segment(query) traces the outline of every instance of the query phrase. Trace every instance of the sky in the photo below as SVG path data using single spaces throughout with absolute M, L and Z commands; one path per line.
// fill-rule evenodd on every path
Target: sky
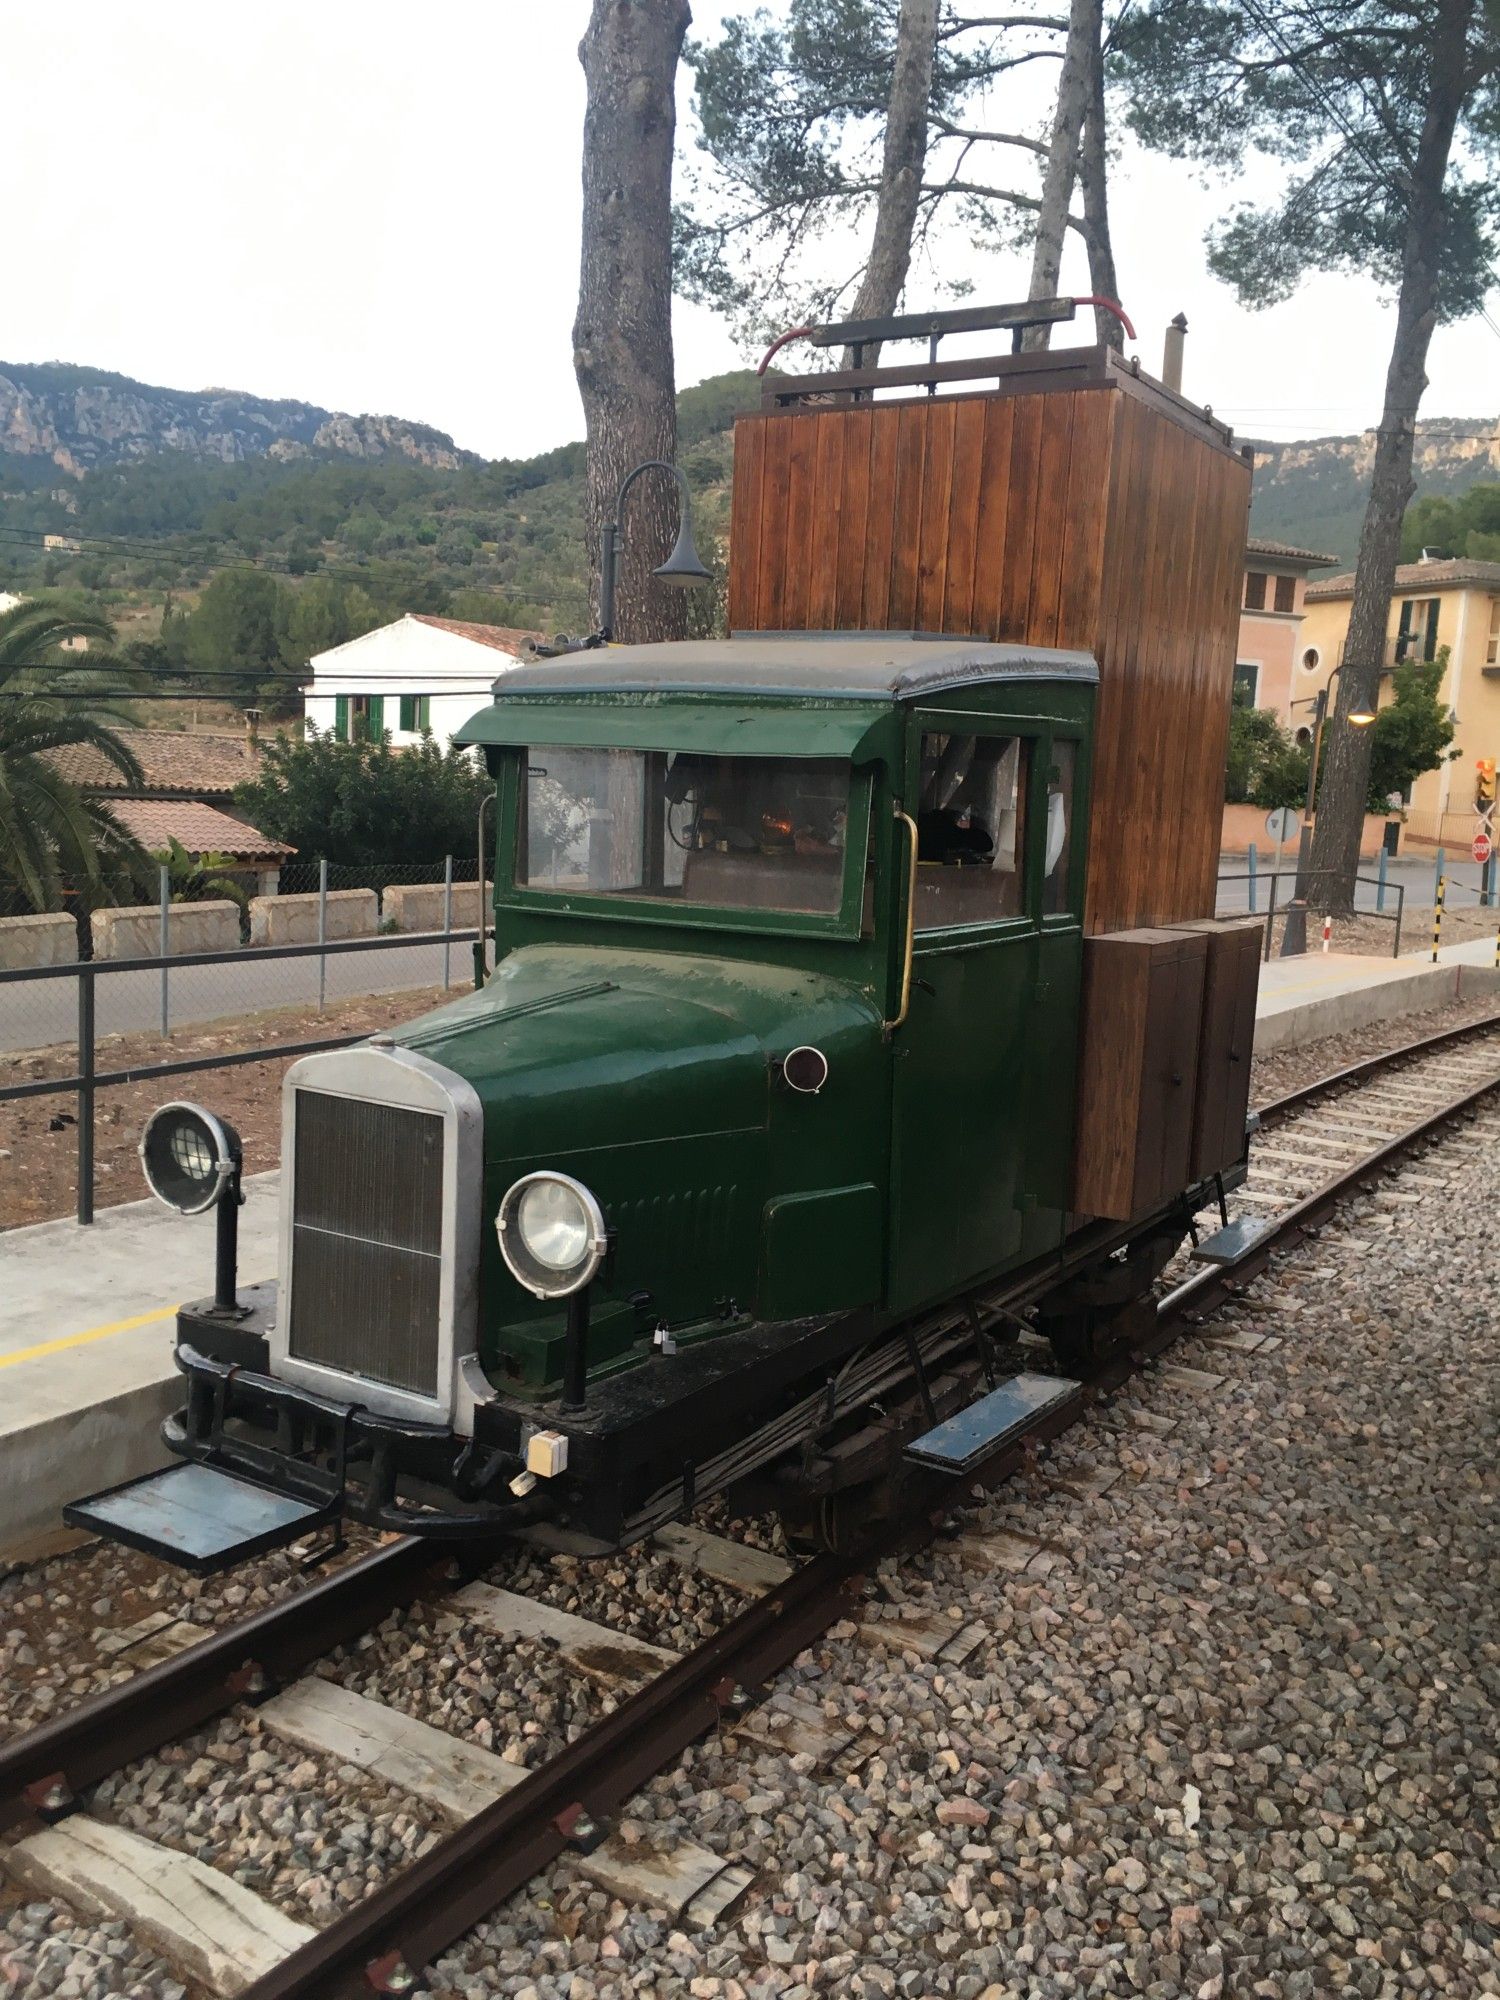
M 583 84 L 575 49 L 589 11 L 585 0 L 430 0 L 418 10 L 389 0 L 201 1 L 70 0 L 68 7 L 6 9 L 6 126 L 12 193 L 0 238 L 0 360 L 88 363 L 175 388 L 223 387 L 429 422 L 486 456 L 528 456 L 583 434 L 569 347 L 577 284 Z M 1117 267 L 1145 367 L 1156 372 L 1164 324 L 1181 309 L 1190 321 L 1184 388 L 1248 436 L 1291 438 L 1354 432 L 1376 422 L 1394 314 L 1363 279 L 1314 278 L 1286 305 L 1249 313 L 1206 270 L 1202 233 L 1233 197 L 1274 185 L 1275 166 L 1252 163 L 1233 188 L 1199 182 L 1194 169 L 1126 147 L 1110 187 Z M 1500 333 L 1477 319 L 1434 336 L 1423 415 L 1494 417 L 1500 409 Z M 673 325 L 679 386 L 751 360 L 710 310 L 678 302 Z M 942 268 L 973 281 L 973 303 L 1025 296 L 1028 260 L 1022 252 L 983 256 L 955 243 Z M 707 38 L 748 0 L 696 0 L 694 32 Z M 1064 290 L 1089 289 L 1080 251 L 1063 271 Z M 921 271 L 907 297 L 916 308 L 933 295 Z

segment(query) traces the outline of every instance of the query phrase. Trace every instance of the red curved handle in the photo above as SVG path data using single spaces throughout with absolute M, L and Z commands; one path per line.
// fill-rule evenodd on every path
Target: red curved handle
M 787 331 L 777 338 L 766 351 L 756 370 L 758 376 L 763 376 L 773 358 L 782 347 L 795 340 L 811 336 L 818 329 L 811 324 Z
M 1127 337 L 1134 341 L 1137 337 L 1132 323 L 1120 302 L 1100 295 L 1081 295 L 1074 298 L 1075 305 L 1092 306 L 1109 311 L 1119 320 Z

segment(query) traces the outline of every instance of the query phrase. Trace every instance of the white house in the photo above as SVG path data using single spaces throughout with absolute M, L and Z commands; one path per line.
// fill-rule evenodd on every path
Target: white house
M 394 745 L 413 744 L 428 732 L 445 748 L 460 725 L 488 702 L 493 680 L 519 663 L 526 642 L 538 633 L 409 613 L 397 621 L 313 656 L 305 696 L 305 718 L 320 731 L 341 739 L 375 739 L 385 730 Z

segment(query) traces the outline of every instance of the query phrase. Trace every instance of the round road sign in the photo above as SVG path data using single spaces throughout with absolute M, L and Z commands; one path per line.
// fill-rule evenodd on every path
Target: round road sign
M 1482 865 L 1490 860 L 1493 849 L 1493 844 L 1490 836 L 1485 830 L 1480 830 L 1474 836 L 1471 848 L 1473 860 Z
M 1274 810 L 1268 814 L 1265 824 L 1268 835 L 1274 840 L 1283 842 L 1291 839 L 1298 832 L 1300 825 L 1300 818 L 1294 809 L 1288 807 Z

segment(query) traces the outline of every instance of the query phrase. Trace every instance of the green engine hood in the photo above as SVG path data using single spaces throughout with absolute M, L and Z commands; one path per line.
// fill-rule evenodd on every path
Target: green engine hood
M 545 1386 L 560 1366 L 562 1313 L 525 1293 L 504 1268 L 490 1223 L 513 1180 L 543 1166 L 574 1174 L 596 1193 L 612 1233 L 612 1252 L 596 1285 L 592 1353 L 608 1367 L 636 1357 L 656 1320 L 704 1330 L 764 1314 L 787 1318 L 821 1304 L 803 1247 L 808 1233 L 861 1242 L 863 1296 L 874 1296 L 879 1234 L 872 1207 L 887 1135 L 886 1055 L 878 1008 L 859 986 L 818 973 L 710 955 L 550 944 L 519 948 L 503 960 L 485 988 L 409 1025 L 394 1038 L 468 1080 L 485 1111 L 481 1352 L 492 1373 L 516 1386 Z M 802 1043 L 814 1043 L 829 1059 L 829 1080 L 819 1095 L 798 1095 L 777 1081 L 774 1061 Z M 844 1206 L 821 1223 L 814 1207 L 839 1189 Z M 858 1184 L 859 1228 L 850 1232 L 850 1184 Z M 847 1272 L 825 1281 L 847 1295 Z
M 683 1136 L 692 1131 L 761 1128 L 766 1123 L 769 1060 L 813 1039 L 833 1061 L 835 1043 L 879 1033 L 879 1014 L 870 998 L 853 985 L 809 972 L 704 955 L 548 945 L 523 948 L 505 958 L 484 988 L 397 1031 L 394 1039 L 465 1077 L 486 1107 L 486 1158 L 516 1158 L 535 1149 L 548 1155 Z

